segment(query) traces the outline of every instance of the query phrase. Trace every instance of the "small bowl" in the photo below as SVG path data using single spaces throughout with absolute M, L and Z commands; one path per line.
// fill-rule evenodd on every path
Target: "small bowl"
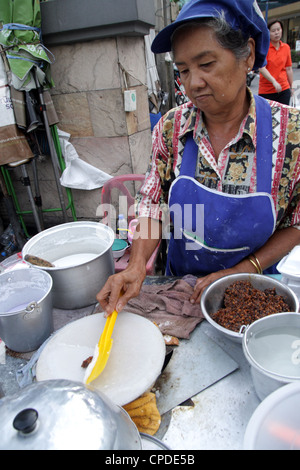
M 217 280 L 207 287 L 201 298 L 201 310 L 206 320 L 219 332 L 234 342 L 242 343 L 243 337 L 244 336 L 242 331 L 236 332 L 223 327 L 214 321 L 210 316 L 223 307 L 224 294 L 226 289 L 235 282 L 245 280 L 250 282 L 254 288 L 261 290 L 275 288 L 278 295 L 284 296 L 292 312 L 299 312 L 299 302 L 297 297 L 293 291 L 287 286 L 275 279 L 264 275 L 243 273 L 226 276 Z
M 114 244 L 113 242 L 112 249 L 113 257 L 114 259 L 118 259 L 122 257 L 125 253 L 129 245 L 125 240 L 121 239 L 115 239 Z

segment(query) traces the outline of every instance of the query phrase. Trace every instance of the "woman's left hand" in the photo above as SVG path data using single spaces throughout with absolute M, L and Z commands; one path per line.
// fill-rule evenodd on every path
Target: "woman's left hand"
M 222 270 L 197 279 L 194 289 L 194 293 L 192 295 L 190 299 L 191 303 L 200 303 L 200 299 L 202 294 L 206 287 L 210 285 L 213 282 L 227 275 L 235 273 L 233 269 L 225 269 L 227 270 Z

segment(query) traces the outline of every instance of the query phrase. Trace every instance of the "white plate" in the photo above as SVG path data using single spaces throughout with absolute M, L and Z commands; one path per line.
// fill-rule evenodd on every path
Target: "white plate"
M 102 373 L 91 385 L 95 389 L 105 394 L 115 403 L 122 406 L 134 400 L 151 387 L 161 372 L 165 357 L 165 345 L 163 337 L 158 327 L 144 317 L 127 312 L 121 312 L 117 318 L 113 333 L 113 345 L 106 367 Z M 102 313 L 82 318 L 67 325 L 61 329 L 48 341 L 39 358 L 36 369 L 36 377 L 38 381 L 60 379 L 83 382 L 86 370 L 81 367 L 83 361 L 94 354 L 95 347 L 98 342 L 106 321 Z

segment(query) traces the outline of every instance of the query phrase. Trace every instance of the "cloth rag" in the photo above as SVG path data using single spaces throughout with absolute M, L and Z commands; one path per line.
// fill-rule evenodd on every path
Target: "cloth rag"
M 131 299 L 124 310 L 140 315 L 156 323 L 163 335 L 169 335 L 184 339 L 189 339 L 191 333 L 195 328 L 204 318 L 200 308 L 199 304 L 192 304 L 190 300 L 197 278 L 188 274 L 182 278 L 161 285 L 153 284 L 144 284 L 138 297 Z

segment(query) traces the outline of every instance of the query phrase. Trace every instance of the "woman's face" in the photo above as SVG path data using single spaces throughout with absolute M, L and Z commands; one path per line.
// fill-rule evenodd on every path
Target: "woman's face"
M 281 26 L 279 22 L 276 22 L 271 26 L 269 30 L 270 32 L 270 38 L 271 42 L 278 42 L 281 40 L 282 34 L 282 30 Z
M 232 52 L 220 46 L 212 29 L 206 26 L 197 27 L 193 26 L 178 32 L 174 38 L 173 45 L 174 59 L 180 73 L 181 80 L 188 96 L 195 106 L 199 108 L 205 113 L 217 113 L 228 111 L 239 103 L 238 99 L 245 100 L 246 78 L 248 67 L 253 67 L 254 59 L 254 42 L 252 42 L 250 47 L 253 53 L 248 59 L 238 60 Z

